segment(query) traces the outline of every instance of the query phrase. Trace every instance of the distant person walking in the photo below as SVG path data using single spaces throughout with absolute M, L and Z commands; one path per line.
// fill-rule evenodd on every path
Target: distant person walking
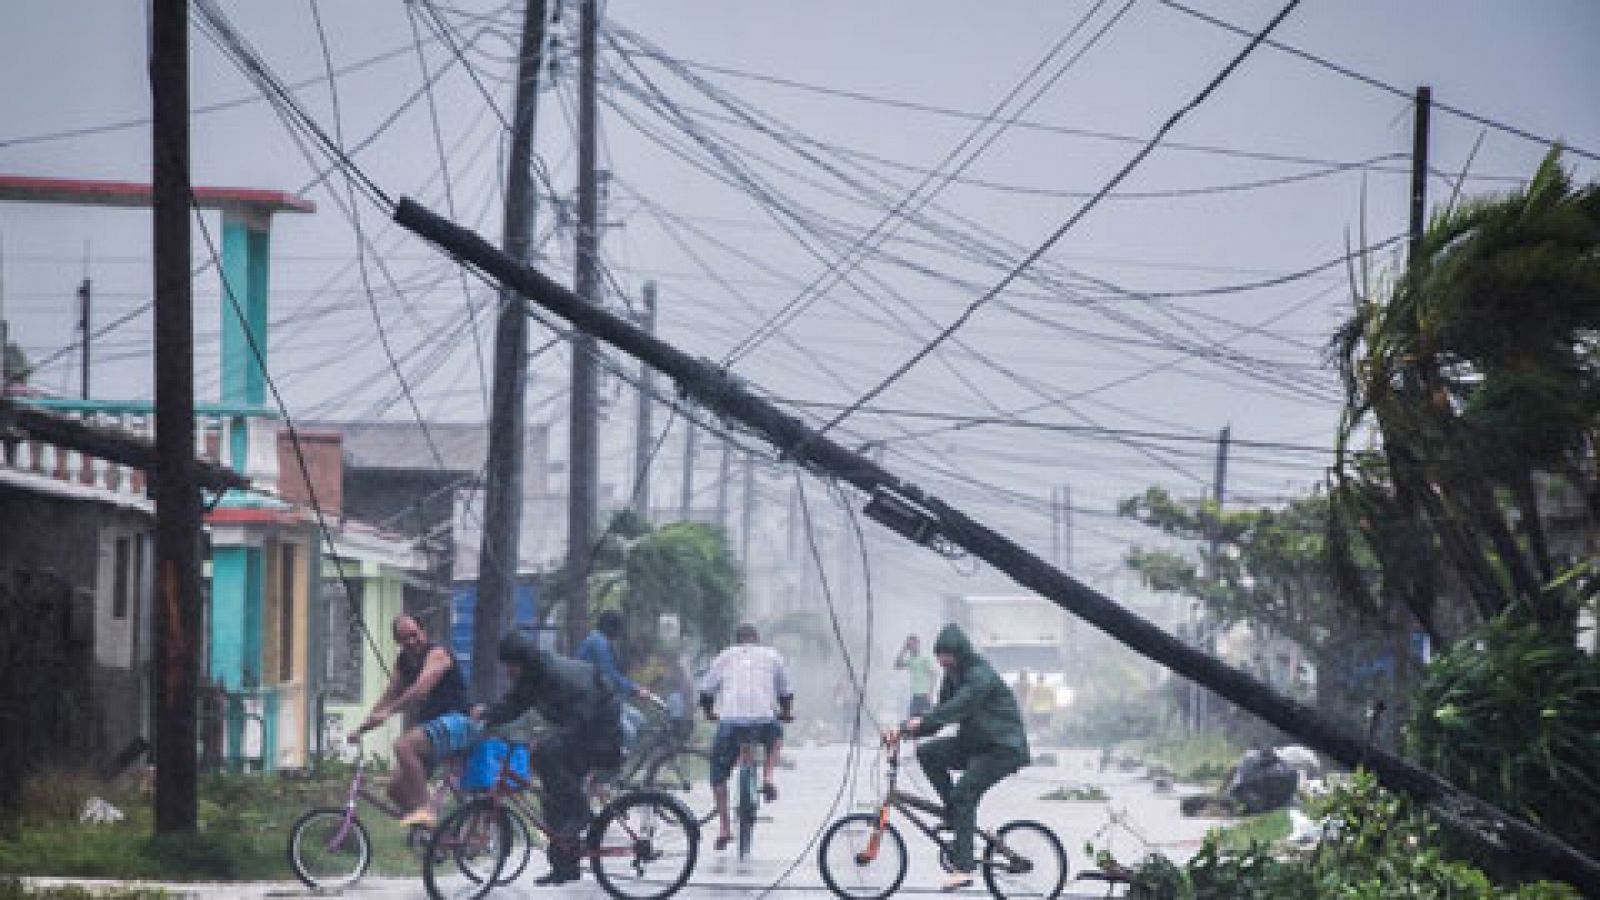
M 1029 695 L 1032 688 L 1029 671 L 1024 669 L 1019 672 L 1012 689 L 1019 709 L 1024 711 L 1029 708 Z
M 1057 695 L 1055 689 L 1045 681 L 1042 675 L 1029 688 L 1026 709 L 1030 726 L 1036 734 L 1047 735 L 1052 727 L 1057 704 Z
M 908 717 L 921 716 L 932 708 L 931 698 L 935 680 L 936 672 L 934 664 L 930 657 L 920 652 L 920 643 L 918 635 L 910 634 L 906 639 L 899 654 L 894 661 L 895 668 L 907 670 L 909 675 L 910 696 Z

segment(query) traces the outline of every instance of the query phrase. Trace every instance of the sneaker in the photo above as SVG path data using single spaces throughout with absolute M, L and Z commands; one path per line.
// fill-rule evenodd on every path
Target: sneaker
M 429 808 L 425 806 L 412 811 L 399 820 L 401 825 L 409 828 L 418 827 L 431 829 L 437 826 L 437 815 Z
M 536 879 L 534 883 L 540 886 L 555 886 L 579 880 L 581 876 L 580 870 L 573 868 L 557 868 Z
M 975 881 L 971 872 L 952 872 L 940 888 L 941 892 L 954 892 L 972 887 Z
M 762 787 L 761 791 L 765 802 L 771 803 L 776 801 L 778 797 L 778 791 L 774 783 L 770 782 L 766 782 Z

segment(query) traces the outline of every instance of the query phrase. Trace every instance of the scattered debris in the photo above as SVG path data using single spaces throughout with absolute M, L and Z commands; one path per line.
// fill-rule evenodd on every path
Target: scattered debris
M 99 796 L 92 796 L 86 801 L 85 806 L 79 817 L 80 822 L 90 824 L 112 824 L 124 819 L 125 815 L 122 811 Z

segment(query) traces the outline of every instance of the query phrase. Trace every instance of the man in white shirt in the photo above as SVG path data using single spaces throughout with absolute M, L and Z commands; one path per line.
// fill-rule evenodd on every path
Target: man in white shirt
M 783 734 L 779 722 L 791 722 L 793 697 L 783 656 L 773 648 L 760 645 L 756 627 L 746 622 L 735 629 L 736 644 L 722 651 L 713 661 L 700 686 L 700 704 L 708 720 L 719 722 L 711 751 L 711 780 L 721 826 L 715 848 L 724 849 L 731 840 L 727 782 L 743 741 L 759 742 L 765 747 L 762 794 L 769 803 L 777 799 L 773 775 Z

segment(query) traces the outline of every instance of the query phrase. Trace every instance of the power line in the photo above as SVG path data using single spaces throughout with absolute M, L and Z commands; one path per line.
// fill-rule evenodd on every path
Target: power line
M 1431 104 L 1435 108 L 1483 126 L 1525 139 L 1547 147 L 1559 145 L 1576 155 L 1600 162 L 1600 154 L 1561 141 L 1540 136 L 1515 126 L 1436 100 Z M 1268 39 L 1263 42 L 1277 49 L 1349 78 L 1407 100 L 1413 99 L 1413 92 L 1387 83 L 1348 67 L 1276 40 Z M 1158 0 L 1164 5 L 1190 16 L 1236 34 L 1249 35 L 1247 31 L 1221 19 L 1188 6 L 1176 0 Z
M 1187 113 L 1201 104 L 1243 61 L 1261 42 L 1267 34 L 1298 5 L 1299 0 L 1291 0 L 1247 46 L 1190 102 L 1175 112 L 1142 149 L 1102 188 L 1036 249 L 987 293 L 976 300 L 954 321 L 908 360 L 860 398 L 854 406 L 870 402 L 906 373 L 969 320 L 987 301 L 1002 291 L 1024 271 L 1053 246 L 1131 172 L 1153 151 L 1160 141 Z M 824 435 L 854 412 L 851 407 L 839 413 L 818 431 L 818 436 Z
M 683 66 L 737 78 L 877 105 L 965 120 L 979 120 L 983 114 L 916 101 L 885 97 L 864 92 L 825 86 L 678 57 L 674 60 Z M 1367 170 L 1402 175 L 1409 174 L 1409 168 L 1380 165 L 1395 157 L 1382 156 L 1359 162 L 1355 162 L 1181 142 L 1167 142 L 1165 148 L 1219 156 L 1316 167 L 1335 170 L 1357 167 Z M 1028 120 L 1018 120 L 1014 128 L 1138 145 L 1147 139 L 1142 137 Z M 1478 180 L 1520 183 L 1527 180 L 1524 176 L 1498 175 L 1474 175 L 1469 177 Z M 1222 22 L 1216 23 L 1242 34 L 1248 33 Z M 1450 174 L 1434 170 L 1433 175 L 1446 176 Z

